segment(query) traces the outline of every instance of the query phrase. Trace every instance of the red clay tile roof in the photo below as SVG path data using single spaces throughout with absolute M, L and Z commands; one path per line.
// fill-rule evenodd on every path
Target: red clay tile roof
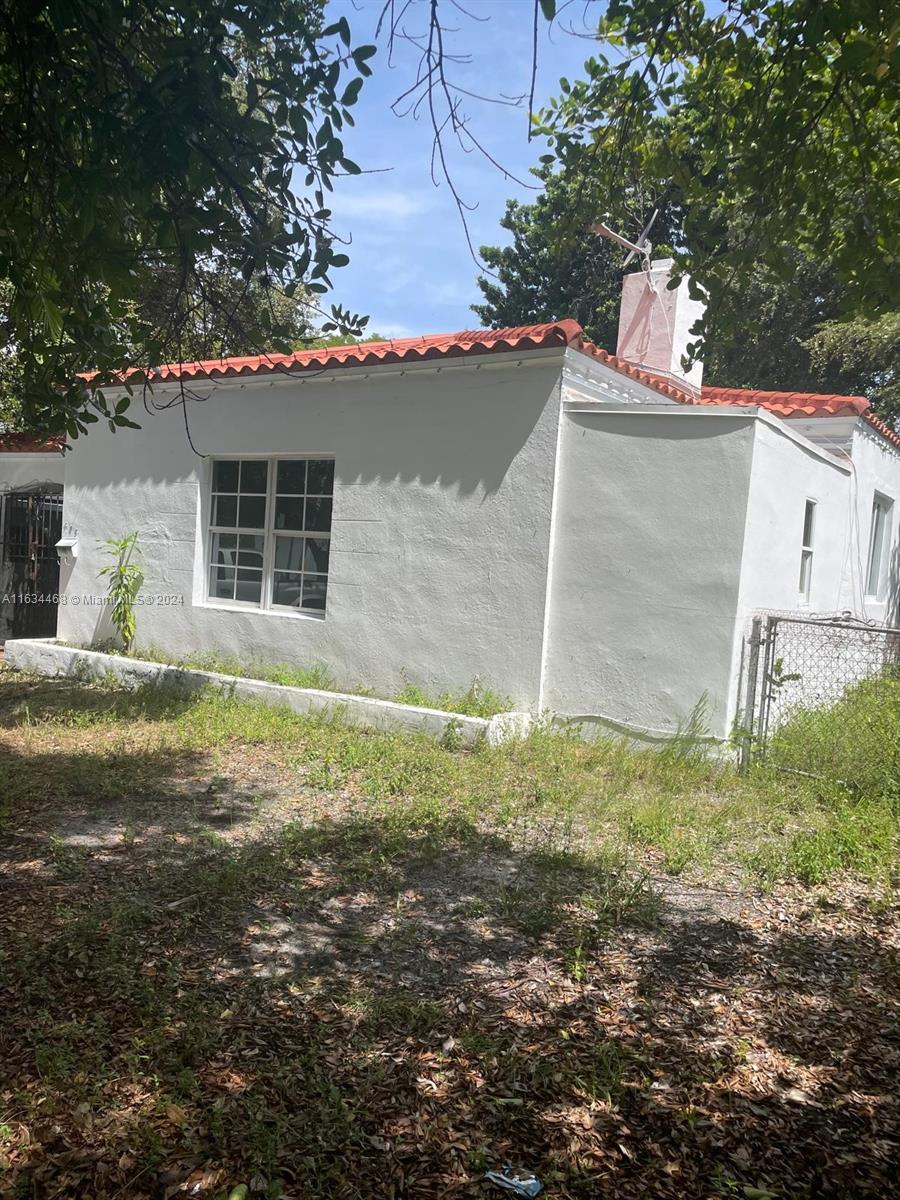
M 601 362 L 612 369 L 630 377 L 677 402 L 690 404 L 695 402 L 695 394 L 686 388 L 678 387 L 675 383 L 656 373 L 614 355 L 588 341 L 581 340 L 578 344 L 571 343 L 572 347 Z
M 570 318 L 558 322 L 494 330 L 476 330 L 304 350 L 285 355 L 277 354 L 166 364 L 151 374 L 155 381 L 188 381 L 329 370 L 341 367 L 372 366 L 499 353 L 519 352 L 556 347 L 575 349 L 673 399 L 690 402 L 692 394 L 660 376 L 605 351 L 584 339 L 582 327 Z M 144 372 L 135 369 L 130 378 L 140 377 Z
M 786 391 L 764 391 L 749 389 L 723 388 L 712 386 L 703 386 L 699 403 L 712 404 L 755 405 L 781 416 L 838 416 L 861 415 L 870 407 L 866 397 Z
M 42 439 L 29 434 L 21 433 L 0 434 L 0 453 L 62 453 L 64 446 L 64 439 Z
M 530 350 L 582 344 L 581 326 L 571 319 L 554 323 L 495 330 L 477 330 L 303 350 L 287 355 L 276 354 L 164 365 L 152 374 L 155 380 L 197 380 L 291 373 L 309 370 L 321 371 L 341 367 L 372 366 Z
M 501 353 L 519 352 L 556 347 L 573 349 L 681 404 L 758 406 L 781 417 L 860 415 L 894 445 L 900 446 L 900 435 L 869 412 L 869 404 L 865 397 L 770 391 L 704 386 L 699 394 L 650 370 L 617 357 L 586 340 L 581 326 L 570 318 L 557 322 L 494 330 L 475 330 L 303 350 L 287 355 L 276 354 L 168 364 L 151 373 L 153 381 L 192 381 L 324 371 L 342 367 L 374 366 Z M 146 373 L 136 370 L 128 375 L 133 381 Z
M 900 433 L 894 428 L 869 411 L 862 414 L 864 419 L 869 425 L 875 429 L 889 442 L 900 450 Z
M 900 433 L 871 412 L 869 400 L 861 396 L 791 392 L 761 391 L 749 389 L 719 388 L 711 386 L 703 386 L 700 399 L 694 403 L 708 404 L 757 405 L 783 418 L 845 416 L 859 416 L 895 447 L 900 448 Z

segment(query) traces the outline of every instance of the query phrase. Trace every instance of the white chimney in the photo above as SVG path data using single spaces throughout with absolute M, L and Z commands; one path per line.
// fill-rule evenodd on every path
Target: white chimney
M 689 344 L 696 339 L 689 331 L 705 310 L 704 301 L 690 298 L 688 277 L 683 277 L 677 287 L 668 290 L 674 259 L 652 260 L 649 271 L 641 270 L 624 276 L 616 353 L 618 357 L 681 381 L 699 390 L 702 382 L 703 362 L 695 361 L 689 371 L 685 371 L 681 363 Z

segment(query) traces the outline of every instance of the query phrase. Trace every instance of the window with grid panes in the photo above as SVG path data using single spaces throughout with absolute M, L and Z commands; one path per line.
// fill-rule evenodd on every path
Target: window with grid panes
M 323 616 L 326 605 L 335 460 L 319 458 L 221 459 L 213 461 L 208 552 L 208 598 L 214 602 L 244 605 L 275 611 L 301 611 Z

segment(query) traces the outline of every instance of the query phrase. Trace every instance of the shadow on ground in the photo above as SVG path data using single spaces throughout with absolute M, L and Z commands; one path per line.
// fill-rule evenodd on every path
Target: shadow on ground
M 535 1170 L 551 1197 L 871 1197 L 889 1194 L 897 1150 L 897 975 L 891 914 L 843 906 L 837 914 L 811 905 L 783 914 L 750 896 L 721 919 L 710 907 L 676 914 L 614 861 L 519 847 L 464 822 L 372 811 L 363 800 L 339 818 L 266 826 L 266 795 L 246 796 L 221 778 L 211 793 L 205 756 L 145 755 L 140 786 L 73 815 L 71 783 L 100 769 L 88 750 L 58 763 L 63 800 L 45 797 L 0 826 L 3 893 L 0 909 L 0 1193 L 43 1198 L 221 1196 L 243 1181 L 258 1195 L 303 1197 L 482 1197 L 484 1168 L 510 1162 Z M 1 771 L 34 770 L 6 749 Z

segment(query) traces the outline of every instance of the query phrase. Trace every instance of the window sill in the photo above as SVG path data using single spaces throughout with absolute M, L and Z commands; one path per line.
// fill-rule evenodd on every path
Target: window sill
M 285 608 L 263 608 L 255 605 L 212 601 L 208 600 L 194 601 L 193 607 L 207 609 L 215 611 L 224 611 L 264 617 L 279 617 L 291 620 L 310 620 L 316 622 L 324 622 L 327 613 L 318 613 L 302 610 L 292 611 Z

